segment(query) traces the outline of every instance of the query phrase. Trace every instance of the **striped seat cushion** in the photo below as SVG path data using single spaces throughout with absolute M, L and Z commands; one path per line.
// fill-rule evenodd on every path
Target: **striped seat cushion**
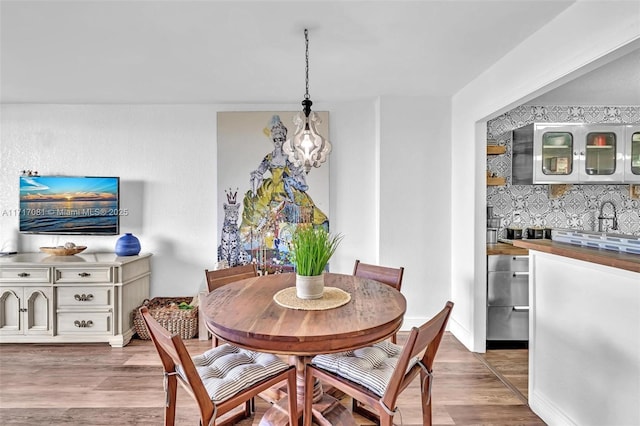
M 196 369 L 212 401 L 218 403 L 226 400 L 243 390 L 288 368 L 290 366 L 275 355 L 245 350 L 229 344 L 224 344 L 207 351 L 200 355 L 192 358 Z M 180 365 L 177 370 L 180 375 L 186 378 Z
M 380 397 L 384 395 L 391 377 L 394 371 L 402 351 L 402 346 L 396 345 L 388 341 L 384 341 L 370 346 L 350 351 L 315 356 L 312 360 L 312 364 L 363 386 L 370 390 Z M 410 361 L 409 369 L 418 362 L 420 358 L 416 357 Z

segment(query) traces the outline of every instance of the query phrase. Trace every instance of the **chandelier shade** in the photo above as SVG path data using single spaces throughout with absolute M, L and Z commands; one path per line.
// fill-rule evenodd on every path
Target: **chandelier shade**
M 303 110 L 294 117 L 293 121 L 296 127 L 295 131 L 292 137 L 286 141 L 283 147 L 283 151 L 288 155 L 289 161 L 298 167 L 303 168 L 307 175 L 312 167 L 320 167 L 326 160 L 332 148 L 331 143 L 318 132 L 316 125 L 322 123 L 319 115 L 311 111 L 312 102 L 309 95 L 309 67 L 308 30 L 304 29 L 305 41 L 305 46 L 306 72 L 305 76 L 306 88 L 306 92 L 302 102 Z

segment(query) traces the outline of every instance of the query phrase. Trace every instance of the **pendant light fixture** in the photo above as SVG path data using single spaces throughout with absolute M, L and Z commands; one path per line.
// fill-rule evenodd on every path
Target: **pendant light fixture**
M 303 110 L 294 117 L 293 121 L 296 126 L 295 132 L 292 138 L 287 140 L 283 147 L 284 152 L 288 155 L 290 161 L 295 165 L 304 169 L 305 173 L 308 173 L 312 167 L 320 167 L 322 163 L 326 161 L 327 157 L 330 152 L 332 147 L 329 141 L 319 134 L 316 127 L 321 121 L 320 117 L 316 113 L 311 111 L 312 102 L 309 93 L 309 47 L 308 30 L 304 29 L 305 41 L 305 50 L 306 72 L 305 77 L 306 91 L 302 102 Z

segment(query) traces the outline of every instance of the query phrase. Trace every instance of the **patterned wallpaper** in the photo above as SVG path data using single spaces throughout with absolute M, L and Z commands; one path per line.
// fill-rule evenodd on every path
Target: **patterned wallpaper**
M 609 106 L 520 106 L 488 122 L 487 138 L 497 140 L 498 144 L 506 146 L 506 154 L 487 157 L 487 170 L 497 175 L 507 177 L 507 185 L 502 187 L 494 186 L 487 187 L 487 204 L 493 206 L 494 215 L 502 218 L 499 238 L 506 238 L 505 228 L 512 225 L 524 228 L 535 226 L 589 230 L 597 230 L 600 205 L 605 201 L 612 201 L 616 206 L 620 233 L 640 235 L 640 200 L 630 198 L 629 185 L 571 185 L 565 193 L 557 197 L 552 197 L 549 192 L 549 185 L 511 185 L 511 169 L 512 149 L 511 131 L 534 122 L 625 123 L 640 123 L 640 107 L 632 106 L 621 107 Z M 610 206 L 606 206 L 604 211 L 607 216 L 612 214 Z

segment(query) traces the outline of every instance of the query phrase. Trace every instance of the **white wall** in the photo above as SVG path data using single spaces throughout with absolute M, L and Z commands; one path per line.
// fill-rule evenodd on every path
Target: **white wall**
M 378 243 L 378 178 L 379 171 L 376 165 L 377 137 L 377 99 L 348 102 L 332 106 L 330 113 L 330 140 L 332 144 L 330 181 L 331 229 L 345 236 L 334 257 L 331 261 L 331 272 L 352 273 L 355 259 L 376 259 Z
M 450 320 L 451 331 L 469 348 L 481 352 L 485 351 L 486 293 L 485 217 L 486 194 L 485 177 L 485 155 L 486 121 L 590 69 L 597 63 L 610 60 L 638 47 L 640 38 L 640 4 L 635 1 L 607 2 L 577 2 L 499 61 L 453 97 L 452 124 L 453 159 L 452 164 L 452 256 L 452 296 L 456 304 Z M 466 216 L 473 211 L 477 212 L 471 222 Z
M 443 98 L 409 97 L 382 97 L 380 104 L 380 238 L 379 264 L 405 267 L 402 290 L 407 297 L 407 310 L 403 327 L 418 326 L 442 309 L 446 301 L 450 299 L 450 267 L 449 256 L 451 245 L 449 234 L 451 222 L 450 201 L 451 197 L 450 178 L 451 153 L 450 134 L 450 100 Z
M 219 241 L 217 181 L 217 132 L 216 119 L 218 111 L 296 110 L 296 105 L 2 105 L 0 127 L 2 173 L 0 180 L 0 209 L 7 210 L 18 208 L 18 177 L 22 169 L 36 170 L 41 174 L 90 175 L 120 175 L 122 203 L 132 213 L 121 220 L 121 232 L 131 232 L 140 238 L 143 252 L 152 252 L 151 296 L 189 296 L 205 286 L 203 270 L 216 260 Z M 332 230 L 343 233 L 345 238 L 330 266 L 334 272 L 351 273 L 356 257 L 364 261 L 407 267 L 403 289 L 408 301 L 407 324 L 422 322 L 439 309 L 449 297 L 448 228 L 449 190 L 447 172 L 450 157 L 448 100 L 419 98 L 386 98 L 356 101 L 334 105 L 319 105 L 317 109 L 330 111 L 330 139 L 333 145 L 330 167 L 330 218 Z M 68 241 L 88 246 L 87 251 L 112 251 L 118 237 L 22 235 L 18 233 L 18 217 L 0 215 L 0 244 L 22 251 L 37 251 L 40 246 L 58 245 Z
M 129 208 L 130 216 L 121 216 L 121 232 L 131 232 L 140 238 L 143 251 L 153 253 L 152 295 L 182 296 L 194 294 L 200 284 L 204 282 L 202 268 L 216 260 L 217 234 L 216 221 L 216 111 L 214 107 L 190 106 L 3 105 L 1 134 L 2 174 L 0 178 L 1 209 L 18 208 L 18 177 L 22 169 L 36 170 L 41 174 L 121 176 L 122 208 Z M 20 251 L 38 251 L 39 246 L 54 246 L 69 241 L 88 246 L 87 251 L 113 251 L 118 236 L 42 236 L 17 234 L 18 218 L 2 216 L 0 220 L 0 237 L 3 245 L 10 244 Z
M 387 97 L 371 101 L 363 100 L 331 106 L 331 139 L 333 146 L 331 165 L 331 229 L 346 235 L 331 265 L 334 272 L 351 273 L 355 259 L 394 267 L 405 266 L 402 292 L 408 301 L 403 330 L 421 324 L 442 308 L 451 295 L 450 290 L 449 236 L 450 220 L 450 103 L 449 99 L 420 97 Z

